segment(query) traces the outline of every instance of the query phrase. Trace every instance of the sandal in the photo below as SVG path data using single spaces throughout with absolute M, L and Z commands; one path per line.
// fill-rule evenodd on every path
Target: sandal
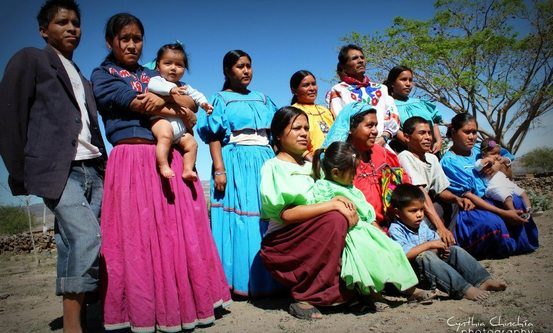
M 322 319 L 322 315 L 320 311 L 315 307 L 310 305 L 309 303 L 301 302 L 296 302 L 298 303 L 294 303 L 290 304 L 289 309 L 289 313 L 293 316 L 299 319 L 306 320 L 315 320 Z M 305 305 L 309 305 L 312 307 L 306 309 L 301 307 L 301 304 Z M 321 315 L 321 317 L 314 317 L 314 315 Z

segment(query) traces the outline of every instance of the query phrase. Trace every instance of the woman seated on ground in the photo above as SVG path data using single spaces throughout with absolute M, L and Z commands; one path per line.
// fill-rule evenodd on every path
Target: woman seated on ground
M 319 319 L 323 317 L 315 306 L 328 306 L 341 304 L 356 298 L 355 291 L 347 289 L 341 278 L 342 255 L 348 230 L 357 224 L 359 217 L 352 202 L 343 196 L 334 196 L 331 200 L 314 204 L 312 165 L 303 157 L 308 145 L 309 132 L 308 117 L 304 112 L 294 107 L 283 107 L 275 114 L 271 126 L 271 132 L 277 151 L 276 157 L 264 163 L 261 174 L 261 196 L 263 217 L 270 219 L 269 229 L 263 240 L 260 255 L 268 269 L 278 281 L 291 289 L 291 294 L 294 301 L 289 310 L 292 315 L 302 319 Z M 433 296 L 412 286 L 417 281 L 409 266 L 414 282 L 407 276 L 397 280 L 378 282 L 399 282 L 407 297 L 414 300 L 425 300 Z M 372 277 L 367 275 L 362 277 L 365 281 Z
M 298 108 L 305 112 L 308 116 L 309 126 L 309 132 L 308 153 L 305 157 L 309 160 L 312 159 L 313 152 L 321 146 L 330 128 L 334 121 L 334 117 L 331 111 L 324 106 L 315 104 L 317 98 L 318 88 L 315 76 L 310 72 L 306 70 L 301 70 L 294 73 L 290 80 L 290 87 L 293 97 L 291 102 L 293 106 Z
M 277 156 L 269 160 L 263 165 L 261 173 L 261 190 L 262 216 L 270 219 L 269 228 L 263 240 L 260 255 L 268 269 L 278 281 L 291 289 L 291 295 L 295 302 L 290 307 L 290 314 L 303 319 L 319 319 L 323 317 L 316 306 L 329 306 L 344 303 L 353 297 L 353 293 L 347 289 L 340 279 L 341 256 L 348 227 L 357 223 L 358 215 L 349 200 L 339 197 L 325 203 L 308 204 L 311 199 L 311 189 L 315 181 L 311 176 L 311 163 L 305 160 L 303 156 L 307 148 L 309 140 L 309 129 L 308 116 L 302 111 L 294 107 L 284 107 L 276 112 L 271 124 L 271 134 L 277 150 Z
M 391 195 L 387 188 L 383 188 L 382 182 L 383 178 L 383 172 L 387 172 L 392 168 L 400 168 L 399 161 L 394 153 L 374 143 L 378 133 L 377 127 L 378 123 L 375 109 L 364 103 L 351 103 L 345 107 L 337 118 L 324 143 L 324 147 L 335 141 L 349 141 L 360 154 L 360 160 L 354 180 L 354 185 L 362 191 L 368 201 L 374 208 L 376 212 L 376 225 L 386 231 L 389 221 L 385 211 Z M 453 237 L 450 231 L 438 220 L 433 221 L 440 237 L 449 243 L 453 241 Z M 408 175 L 404 172 L 400 182 L 410 182 Z
M 513 195 L 513 202 L 515 210 L 502 209 L 499 204 L 483 198 L 486 188 L 484 181 L 477 174 L 474 168 L 478 153 L 474 146 L 477 138 L 478 126 L 475 118 L 467 113 L 462 113 L 453 117 L 447 135 L 453 141 L 453 146 L 444 154 L 441 163 L 443 169 L 450 182 L 449 190 L 459 196 L 470 199 L 477 209 L 475 213 L 460 214 L 456 220 L 455 233 L 457 243 L 477 258 L 488 257 L 506 257 L 510 255 L 533 252 L 539 247 L 537 228 L 532 218 L 526 219 L 522 217 L 524 205 L 519 195 Z

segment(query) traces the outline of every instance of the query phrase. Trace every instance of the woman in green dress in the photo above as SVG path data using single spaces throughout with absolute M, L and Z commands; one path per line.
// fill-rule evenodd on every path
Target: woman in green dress
M 268 269 L 276 280 L 290 289 L 294 301 L 289 308 L 291 314 L 302 319 L 319 319 L 323 317 L 316 307 L 342 304 L 353 298 L 354 293 L 346 288 L 340 277 L 341 257 L 348 228 L 356 224 L 358 216 L 352 203 L 345 198 L 337 197 L 325 202 L 312 204 L 312 188 L 314 181 L 311 175 L 311 163 L 305 160 L 303 156 L 307 149 L 309 138 L 309 129 L 308 116 L 301 110 L 294 107 L 284 107 L 276 112 L 271 124 L 271 134 L 277 150 L 276 157 L 266 161 L 261 170 L 261 187 L 262 217 L 270 219 L 268 230 L 263 240 L 260 255 Z

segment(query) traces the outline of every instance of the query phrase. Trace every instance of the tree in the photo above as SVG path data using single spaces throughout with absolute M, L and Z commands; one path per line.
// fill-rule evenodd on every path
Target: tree
M 534 0 L 529 7 L 521 0 L 439 0 L 435 2 L 436 13 L 430 20 L 416 20 L 396 17 L 391 27 L 383 33 L 364 35 L 354 32 L 345 37 L 344 41 L 357 44 L 364 49 L 369 67 L 376 68 L 375 74 L 383 79 L 394 65 L 402 64 L 414 68 L 416 84 L 425 98 L 439 102 L 456 113 L 469 112 L 478 118 L 481 136 L 493 137 L 503 146 L 516 153 L 529 130 L 540 124 L 540 117 L 553 109 L 553 0 Z
M 542 172 L 553 171 L 553 148 L 545 147 L 543 148 L 536 148 L 522 156 L 521 159 L 522 164 L 526 167 L 533 170 L 538 170 Z

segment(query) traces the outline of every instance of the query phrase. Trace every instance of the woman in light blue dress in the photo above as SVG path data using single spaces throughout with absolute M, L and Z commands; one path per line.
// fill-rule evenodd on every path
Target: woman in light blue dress
M 388 92 L 393 98 L 399 113 L 400 123 L 400 129 L 395 138 L 390 145 L 398 153 L 406 149 L 406 140 L 403 131 L 403 126 L 406 120 L 414 116 L 418 116 L 423 118 L 429 122 L 432 130 L 433 142 L 430 153 L 439 154 L 442 147 L 442 139 L 438 125 L 442 123 L 442 118 L 434 103 L 409 96 L 414 86 L 413 79 L 413 71 L 409 67 L 400 65 L 391 69 L 388 75 L 387 79 L 384 83 L 388 88 Z
M 211 228 L 231 290 L 237 295 L 254 297 L 271 294 L 275 290 L 276 285 L 258 257 L 262 237 L 267 228 L 268 222 L 260 219 L 260 170 L 265 161 L 275 156 L 269 142 L 269 129 L 276 107 L 270 98 L 262 93 L 247 89 L 252 77 L 251 57 L 241 50 L 228 51 L 223 60 L 225 82 L 222 90 L 212 96 L 210 102 L 214 109 L 211 115 L 201 112 L 198 118 L 198 133 L 202 140 L 209 145 L 213 163 L 211 186 Z

